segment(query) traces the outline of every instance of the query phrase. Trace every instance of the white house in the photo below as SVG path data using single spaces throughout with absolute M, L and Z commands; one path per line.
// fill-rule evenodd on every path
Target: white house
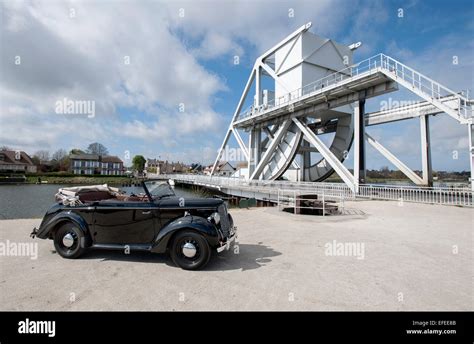
M 229 162 L 225 161 L 221 162 L 219 162 L 219 163 L 216 167 L 215 172 L 214 170 L 214 175 L 218 176 L 222 176 L 229 177 L 233 175 L 235 171 L 235 169 Z M 213 165 L 208 165 L 204 170 L 204 174 L 209 175 L 211 174 L 212 169 Z

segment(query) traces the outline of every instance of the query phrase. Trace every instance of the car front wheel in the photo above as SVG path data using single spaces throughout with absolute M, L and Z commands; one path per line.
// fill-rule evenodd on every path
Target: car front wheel
M 56 250 L 63 258 L 67 258 L 72 259 L 77 258 L 85 252 L 86 248 L 84 244 L 85 243 L 84 236 L 83 232 L 73 223 L 68 222 L 60 227 L 56 232 L 54 238 L 54 245 Z
M 177 233 L 172 242 L 170 254 L 174 263 L 183 269 L 188 270 L 196 270 L 205 266 L 208 262 L 210 258 L 211 252 L 208 242 L 202 235 L 192 231 L 183 231 L 178 233 Z

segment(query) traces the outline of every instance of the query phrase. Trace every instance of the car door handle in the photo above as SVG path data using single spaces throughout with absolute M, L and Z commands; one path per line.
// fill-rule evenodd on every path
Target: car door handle
M 142 211 L 143 216 L 144 215 L 148 215 L 151 214 L 151 211 Z

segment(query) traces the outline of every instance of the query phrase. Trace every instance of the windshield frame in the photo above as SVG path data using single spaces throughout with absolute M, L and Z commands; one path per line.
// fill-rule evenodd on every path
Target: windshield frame
M 153 179 L 149 180 L 143 181 L 143 187 L 148 197 L 152 202 L 157 199 L 160 199 L 167 196 L 176 196 L 176 194 L 171 186 L 167 181 L 163 180 L 160 180 Z M 151 192 L 156 189 L 161 187 L 161 185 L 166 185 L 171 193 L 164 193 L 160 196 L 159 194 L 155 195 Z M 158 184 L 155 188 L 151 188 L 148 184 L 152 184 L 153 182 L 153 184 L 158 183 Z

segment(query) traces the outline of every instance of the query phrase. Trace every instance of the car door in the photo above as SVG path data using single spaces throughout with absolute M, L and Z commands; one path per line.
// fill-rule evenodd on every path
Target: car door
M 145 202 L 101 201 L 96 205 L 94 213 L 94 228 L 93 239 L 95 244 L 149 244 L 153 241 L 155 234 L 155 223 L 157 211 L 153 203 Z

